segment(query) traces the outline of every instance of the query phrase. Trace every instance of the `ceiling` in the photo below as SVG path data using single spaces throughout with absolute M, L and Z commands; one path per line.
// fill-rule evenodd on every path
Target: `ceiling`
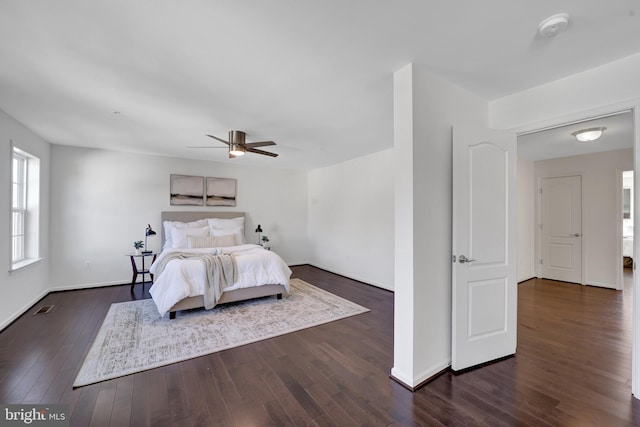
M 393 72 L 410 62 L 421 64 L 467 90 L 491 100 L 640 52 L 640 24 L 637 14 L 638 0 L 601 1 L 567 0 L 518 1 L 508 0 L 462 0 L 452 1 L 416 0 L 377 1 L 211 0 L 56 0 L 0 0 L 0 108 L 51 143 L 284 168 L 311 169 L 337 163 L 393 146 Z M 224 138 L 231 129 L 246 131 L 248 141 L 276 140 L 279 158 L 251 155 L 228 160 L 224 149 L 191 149 L 187 146 L 220 144 L 204 135 L 208 133 Z M 537 36 L 538 22 L 561 11 L 571 15 L 568 30 L 549 39 Z
M 607 117 L 597 118 L 524 135 L 518 136 L 518 156 L 534 161 L 563 157 L 588 154 L 629 148 L 633 147 L 634 138 L 633 121 L 633 115 L 631 111 L 626 111 Z M 596 127 L 604 127 L 606 128 L 599 140 L 588 142 L 578 142 L 572 133 L 577 131 Z

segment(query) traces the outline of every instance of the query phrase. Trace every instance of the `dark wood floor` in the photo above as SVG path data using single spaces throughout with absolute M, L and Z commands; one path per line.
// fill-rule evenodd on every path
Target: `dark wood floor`
M 510 426 L 514 425 L 609 426 L 640 425 L 640 404 L 630 393 L 631 361 L 631 287 L 623 292 L 534 279 L 519 285 L 518 356 L 456 376 L 447 372 L 413 394 L 389 378 L 393 352 L 393 293 L 306 266 L 295 267 L 293 275 L 370 308 L 371 312 L 253 344 L 73 390 L 72 383 L 111 303 L 132 300 L 128 285 L 50 294 L 36 306 L 56 304 L 50 314 L 33 316 L 30 311 L 0 333 L 0 403 L 68 403 L 73 426 L 151 426 L 373 425 L 469 425 Z M 137 285 L 135 298 L 148 297 Z

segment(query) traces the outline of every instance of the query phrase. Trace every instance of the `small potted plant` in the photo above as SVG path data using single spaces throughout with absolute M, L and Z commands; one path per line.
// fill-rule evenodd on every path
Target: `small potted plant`
M 141 240 L 139 241 L 134 241 L 135 254 L 139 254 L 141 249 L 143 248 L 143 241 Z
M 266 249 L 269 249 L 269 245 L 268 247 L 267 244 L 269 241 L 269 240 L 268 236 L 264 235 L 261 238 L 262 242 L 262 246 Z

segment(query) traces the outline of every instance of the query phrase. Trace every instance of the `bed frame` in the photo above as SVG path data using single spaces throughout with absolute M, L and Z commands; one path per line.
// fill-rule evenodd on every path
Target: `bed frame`
M 285 286 L 278 284 L 268 284 L 249 288 L 243 288 L 231 291 L 225 291 L 218 300 L 218 304 L 276 295 L 278 299 L 282 299 L 282 293 L 286 291 Z M 173 221 L 190 222 L 203 219 L 214 218 L 230 219 L 245 216 L 245 212 L 218 212 L 196 211 L 161 211 L 162 229 L 162 243 L 164 247 L 165 238 L 164 233 L 164 221 Z M 186 298 L 176 303 L 169 311 L 170 315 L 170 319 L 174 319 L 177 311 L 204 307 L 204 296 L 195 296 Z

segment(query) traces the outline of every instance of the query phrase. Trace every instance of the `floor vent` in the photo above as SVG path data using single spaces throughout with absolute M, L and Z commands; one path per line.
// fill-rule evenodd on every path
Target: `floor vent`
M 46 314 L 50 312 L 54 307 L 54 305 L 46 305 L 48 306 L 43 306 L 38 309 L 34 314 L 34 315 L 41 314 Z

